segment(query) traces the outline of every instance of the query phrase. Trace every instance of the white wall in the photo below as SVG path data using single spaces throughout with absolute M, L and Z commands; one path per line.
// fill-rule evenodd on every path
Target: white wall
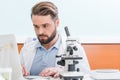
M 64 36 L 64 26 L 68 26 L 71 34 L 73 36 L 79 36 L 80 38 L 85 37 L 120 37 L 120 0 L 49 0 L 55 3 L 58 7 L 59 11 L 59 15 L 61 22 L 61 24 L 59 28 L 59 30 Z M 40 1 L 44 1 L 42 0 L 1 0 L 0 3 L 0 34 L 7 34 L 12 33 L 16 35 L 17 36 L 35 36 L 31 20 L 30 15 L 31 11 L 31 7 L 37 2 Z

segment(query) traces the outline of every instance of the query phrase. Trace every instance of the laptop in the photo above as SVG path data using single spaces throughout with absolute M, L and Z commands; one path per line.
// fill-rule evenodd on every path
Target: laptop
M 12 79 L 10 80 L 34 80 L 32 79 L 38 80 L 36 79 L 41 80 L 48 80 L 48 78 L 43 78 L 39 76 L 40 77 L 36 76 L 31 76 L 23 77 L 22 72 L 22 70 L 20 62 L 20 58 L 19 57 L 17 44 L 15 36 L 13 34 L 10 34 L 6 35 L 0 35 L 0 68 L 11 68 L 12 70 Z

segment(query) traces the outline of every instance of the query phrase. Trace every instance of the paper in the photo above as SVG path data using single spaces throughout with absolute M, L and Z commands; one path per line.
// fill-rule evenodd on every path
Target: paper
M 110 70 L 106 69 L 102 70 L 104 69 L 100 70 L 93 70 L 91 74 L 91 77 L 96 80 L 120 80 L 120 71 L 119 70 L 109 69 Z

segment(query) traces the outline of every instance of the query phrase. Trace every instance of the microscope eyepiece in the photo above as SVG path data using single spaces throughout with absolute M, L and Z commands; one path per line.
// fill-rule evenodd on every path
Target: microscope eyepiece
M 70 35 L 69 31 L 67 26 L 66 25 L 65 30 L 67 37 L 71 36 Z

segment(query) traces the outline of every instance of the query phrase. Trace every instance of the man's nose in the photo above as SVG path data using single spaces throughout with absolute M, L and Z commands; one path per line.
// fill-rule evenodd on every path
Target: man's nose
M 39 34 L 44 34 L 44 29 L 43 28 L 39 28 L 39 31 L 38 29 Z

